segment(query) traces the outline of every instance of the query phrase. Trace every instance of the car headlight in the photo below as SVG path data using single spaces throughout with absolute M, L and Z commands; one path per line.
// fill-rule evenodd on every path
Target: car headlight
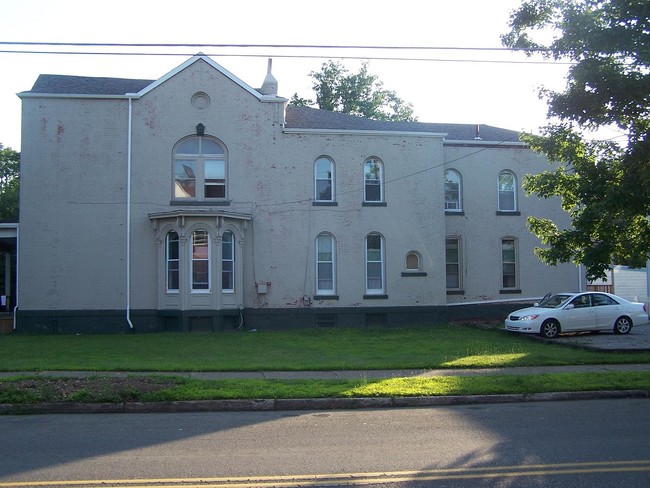
M 528 314 L 530 315 L 525 315 L 520 317 L 519 320 L 520 321 L 528 321 L 537 319 L 539 316 L 539 314 Z

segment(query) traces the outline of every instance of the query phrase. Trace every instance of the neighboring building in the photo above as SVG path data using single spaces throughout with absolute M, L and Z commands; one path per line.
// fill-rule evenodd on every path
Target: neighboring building
M 478 305 L 450 306 L 477 302 L 512 309 L 520 305 L 507 302 L 533 300 L 551 290 L 578 289 L 580 281 L 576 265 L 544 266 L 532 252 L 539 242 L 526 228 L 527 215 L 546 216 L 567 226 L 570 222 L 557 201 L 524 196 L 520 186 L 525 174 L 546 170 L 547 162 L 518 141 L 518 132 L 480 125 L 383 122 L 314 109 L 288 106 L 269 70 L 261 90 L 253 89 L 205 55 L 197 55 L 156 81 L 40 75 L 31 91 L 19 93 L 23 103 L 18 331 L 87 332 L 93 331 L 224 330 L 241 327 L 259 328 L 425 324 L 486 313 Z

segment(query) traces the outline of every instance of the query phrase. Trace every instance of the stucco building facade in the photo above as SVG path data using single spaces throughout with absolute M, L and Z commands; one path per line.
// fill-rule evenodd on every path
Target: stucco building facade
M 428 324 L 477 314 L 477 304 L 503 304 L 534 299 L 551 290 L 578 288 L 580 281 L 576 266 L 546 267 L 532 252 L 539 243 L 526 227 L 527 215 L 545 216 L 569 224 L 557 201 L 526 197 L 520 188 L 523 175 L 543 171 L 548 163 L 519 142 L 517 132 L 481 125 L 383 122 L 287 104 L 269 70 L 261 89 L 254 89 L 208 57 L 199 54 L 156 81 L 41 75 L 31 90 L 22 93 L 21 206 L 17 330 L 58 332 L 196 330 L 213 331 L 246 328 Z

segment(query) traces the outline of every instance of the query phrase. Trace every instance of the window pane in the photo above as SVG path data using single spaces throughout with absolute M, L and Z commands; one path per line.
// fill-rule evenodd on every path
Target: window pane
M 199 230 L 192 233 L 192 290 L 205 290 L 209 289 L 209 243 L 207 231 Z
M 367 262 L 367 288 L 375 290 L 382 289 L 382 274 L 381 263 L 377 262 Z
M 222 290 L 231 291 L 235 289 L 235 285 L 234 262 L 235 258 L 234 251 L 234 237 L 232 233 L 228 231 L 223 234 L 222 239 Z
M 177 148 L 176 153 L 179 154 L 199 154 L 199 137 L 195 137 L 189 139 L 184 142 Z
M 459 269 L 458 265 L 453 263 L 446 264 L 446 287 L 456 289 L 460 288 Z
M 330 235 L 319 235 L 316 242 L 317 247 L 316 251 L 317 255 L 317 264 L 316 271 L 317 275 L 316 284 L 318 291 L 334 291 L 334 238 Z
M 502 242 L 502 278 L 504 288 L 514 288 L 517 286 L 516 279 L 516 258 L 515 241 L 510 239 L 504 239 Z
M 202 138 L 201 153 L 205 155 L 208 154 L 224 154 L 223 148 L 216 142 L 210 139 Z
M 376 201 L 382 201 L 381 192 L 382 168 L 380 163 L 374 159 L 365 163 L 364 167 L 365 189 L 365 201 L 371 202 Z
M 506 211 L 511 210 L 515 210 L 515 199 L 514 192 L 499 191 L 499 209 Z
M 418 270 L 419 268 L 419 258 L 417 254 L 413 253 L 409 253 L 406 258 L 406 269 L 413 270 Z
M 316 196 L 317 200 L 322 201 L 332 201 L 332 190 L 331 181 L 327 180 L 316 180 L 316 190 L 317 194 Z
M 175 291 L 179 290 L 179 235 L 175 232 L 170 232 L 167 234 L 166 257 L 166 264 L 167 268 L 166 279 L 166 287 L 168 291 Z
M 445 181 L 444 185 L 445 195 L 445 209 L 450 210 L 460 210 L 460 176 L 454 171 L 449 170 L 444 173 Z
M 332 180 L 332 164 L 330 160 L 322 158 L 324 159 L 319 159 L 316 163 L 316 179 L 323 179 Z
M 446 239 L 446 287 L 449 289 L 458 289 L 461 287 L 460 280 L 460 264 L 459 239 Z
M 499 174 L 499 191 L 514 191 L 514 175 L 508 172 Z
M 177 160 L 175 163 L 175 185 L 174 196 L 177 198 L 181 198 L 196 197 L 196 177 L 195 168 L 196 162 L 192 160 Z

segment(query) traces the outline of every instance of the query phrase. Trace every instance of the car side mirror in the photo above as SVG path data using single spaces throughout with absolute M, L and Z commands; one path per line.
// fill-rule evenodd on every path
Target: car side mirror
M 535 307 L 539 307 L 539 302 L 538 304 L 537 302 L 532 305 Z
M 575 308 L 575 305 L 573 304 L 568 304 L 567 306 L 566 304 L 565 310 L 567 310 Z

